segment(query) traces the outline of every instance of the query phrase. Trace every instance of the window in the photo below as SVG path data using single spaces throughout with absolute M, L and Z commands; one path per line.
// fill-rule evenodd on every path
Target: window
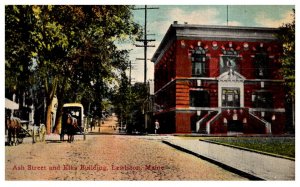
M 257 91 L 253 93 L 252 98 L 253 102 L 253 106 L 256 108 L 273 108 L 273 96 L 271 92 L 262 90 L 261 91 Z
M 205 76 L 206 72 L 206 70 L 205 63 L 201 62 L 193 62 L 192 65 L 192 76 L 194 77 L 198 77 Z
M 258 78 L 267 78 L 268 76 L 268 55 L 266 53 L 262 52 L 263 53 L 259 53 L 255 55 L 254 63 L 255 71 L 255 76 Z
M 206 76 L 207 72 L 206 65 L 206 59 L 205 50 L 201 47 L 197 47 L 192 53 L 192 76 L 195 77 L 199 77 Z
M 239 56 L 237 51 L 235 51 L 231 45 L 233 44 L 229 45 L 229 48 L 225 49 L 224 47 L 222 50 L 223 56 L 220 57 L 220 74 L 221 74 L 230 70 L 231 68 L 234 72 L 235 71 L 239 72 L 239 67 L 238 60 Z
M 190 106 L 195 107 L 209 107 L 209 100 L 210 100 L 208 91 L 202 90 L 191 90 L 190 93 Z
M 231 69 L 238 72 L 237 57 L 231 56 L 222 56 L 220 60 L 220 74 L 221 74 L 230 70 Z

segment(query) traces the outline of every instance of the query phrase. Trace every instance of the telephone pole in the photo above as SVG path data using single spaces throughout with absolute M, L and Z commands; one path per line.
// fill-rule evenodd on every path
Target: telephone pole
M 129 72 L 129 82 L 131 88 L 131 70 L 132 68 L 131 61 L 130 59 Z
M 153 39 L 147 39 L 147 10 L 152 9 L 160 9 L 157 7 L 147 7 L 147 5 L 146 4 L 144 8 L 134 8 L 134 10 L 143 10 L 145 11 L 145 15 L 144 32 L 144 39 L 138 39 L 135 41 L 142 42 L 143 42 L 143 45 L 136 45 L 136 47 L 144 47 L 144 84 L 146 84 L 147 78 L 147 48 L 150 47 L 155 47 L 155 45 L 148 45 L 149 42 L 156 41 Z
M 132 63 L 131 59 L 129 62 L 129 82 L 131 86 L 132 79 L 135 79 L 131 77 L 132 71 L 132 69 L 136 69 L 132 66 L 136 64 L 134 63 Z
M 229 20 L 228 17 L 228 4 L 227 6 L 227 27 L 228 25 Z

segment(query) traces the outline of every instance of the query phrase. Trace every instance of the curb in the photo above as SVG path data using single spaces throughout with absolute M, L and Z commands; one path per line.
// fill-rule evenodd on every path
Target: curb
M 232 135 L 224 134 L 198 134 L 200 133 L 194 134 L 177 133 L 174 133 L 173 136 L 184 137 L 200 137 L 198 138 L 205 137 L 294 137 L 295 139 L 295 135 L 293 134 L 284 134 L 278 135 L 270 134 L 272 135 L 264 134 L 230 134 Z
M 197 157 L 209 162 L 218 166 L 226 170 L 241 176 L 246 178 L 250 180 L 263 181 L 265 180 L 261 178 L 251 174 L 245 172 L 238 169 L 232 167 L 223 163 L 202 155 L 198 154 L 194 152 L 179 146 L 171 143 L 167 141 L 164 140 L 161 142 L 172 147 L 179 150 Z
M 280 155 L 271 153 L 260 151 L 248 148 L 242 147 L 237 146 L 228 144 L 215 141 L 209 140 L 203 140 L 199 139 L 199 141 L 201 141 L 205 142 L 219 145 L 224 146 L 230 147 L 233 148 L 251 152 L 264 155 L 271 156 L 283 159 L 292 160 L 290 161 L 295 161 L 295 158 Z

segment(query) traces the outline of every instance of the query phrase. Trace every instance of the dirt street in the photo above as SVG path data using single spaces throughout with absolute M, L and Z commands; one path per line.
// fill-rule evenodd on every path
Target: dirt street
M 5 179 L 8 180 L 245 180 L 244 178 L 224 170 L 221 168 L 196 157 L 182 152 L 163 144 L 159 138 L 147 136 L 109 135 L 88 135 L 86 141 L 79 139 L 72 143 L 52 141 L 34 144 L 26 143 L 16 146 L 5 146 Z
M 105 119 L 106 120 L 101 121 L 101 125 L 100 127 L 98 126 L 91 128 L 93 129 L 89 128 L 88 127 L 88 132 L 95 133 L 100 133 L 98 132 L 105 134 L 116 134 L 118 133 L 117 126 L 117 121 L 118 121 L 116 116 L 112 116 Z

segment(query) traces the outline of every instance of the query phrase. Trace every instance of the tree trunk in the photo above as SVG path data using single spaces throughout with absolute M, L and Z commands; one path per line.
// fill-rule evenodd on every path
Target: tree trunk
M 58 112 L 57 115 L 55 122 L 55 125 L 54 132 L 52 133 L 59 134 L 61 133 L 62 121 L 62 112 Z
M 58 105 L 56 113 L 55 125 L 53 134 L 54 133 L 59 134 L 61 133 L 62 121 L 63 107 L 64 103 L 63 102 L 63 98 L 65 94 L 65 86 L 67 81 L 67 77 L 65 76 L 64 76 L 61 84 L 59 85 L 57 85 L 57 93 Z
M 57 112 L 56 110 L 56 114 L 55 125 L 53 134 L 54 133 L 59 134 L 61 133 L 62 121 L 62 111 L 63 105 L 62 101 L 59 101 L 58 103 Z
M 52 119 L 51 115 L 52 105 L 52 99 L 51 102 L 47 102 L 47 106 L 46 117 L 46 130 L 47 134 L 50 134 L 51 132 L 51 120 L 52 122 L 51 118 Z
M 52 108 L 52 104 L 54 96 L 56 93 L 57 86 L 58 82 L 58 77 L 55 77 L 52 83 L 48 85 L 49 82 L 46 77 L 45 82 L 45 87 L 47 95 L 46 98 L 47 98 L 46 103 L 47 107 L 46 110 L 46 130 L 47 134 L 50 134 L 51 132 L 51 124 L 52 118 L 51 114 Z

